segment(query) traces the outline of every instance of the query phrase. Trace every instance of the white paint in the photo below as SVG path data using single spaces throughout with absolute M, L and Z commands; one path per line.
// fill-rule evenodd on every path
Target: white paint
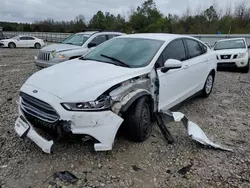
M 94 146 L 97 151 L 112 149 L 116 133 L 121 124 L 124 120 L 116 114 L 119 110 L 119 106 L 123 106 L 134 96 L 143 91 L 154 96 L 155 92 L 144 88 L 136 88 L 123 98 L 118 105 L 113 108 L 114 112 L 108 110 L 104 111 L 83 111 L 75 112 L 65 110 L 60 103 L 79 102 L 86 102 L 93 101 L 102 94 L 113 86 L 135 77 L 151 73 L 154 69 L 155 62 L 166 46 L 174 39 L 182 37 L 182 35 L 160 34 L 136 34 L 134 35 L 125 35 L 120 37 L 144 38 L 162 40 L 165 42 L 155 55 L 151 61 L 147 66 L 140 68 L 125 68 L 102 62 L 90 61 L 83 61 L 79 59 L 70 60 L 42 70 L 32 75 L 25 83 L 22 87 L 21 91 L 45 102 L 51 105 L 57 112 L 60 116 L 60 120 L 65 120 L 71 122 L 71 129 L 74 134 L 87 134 L 102 142 Z M 203 88 L 207 76 L 212 69 L 216 70 L 216 57 L 214 52 L 208 49 L 207 53 L 201 56 L 185 61 L 182 68 L 163 73 L 159 69 L 157 70 L 160 82 L 160 89 L 158 111 L 166 109 L 184 100 L 191 95 Z M 40 147 L 44 150 L 48 150 L 49 143 L 45 141 L 33 130 L 31 126 L 28 136 Z M 152 97 L 156 105 L 157 104 L 156 97 Z M 39 92 L 32 93 L 35 89 Z M 186 64 L 189 68 L 184 68 Z M 180 114 L 176 114 L 179 119 Z
M 32 36 L 20 36 L 22 35 L 18 36 L 8 39 L 0 40 L 0 43 L 3 43 L 4 45 L 4 47 L 8 47 L 8 44 L 11 42 L 15 44 L 17 48 L 18 47 L 34 47 L 36 43 L 39 43 L 42 48 L 45 44 L 43 40 Z M 23 40 L 23 37 L 31 37 L 34 39 L 32 40 Z

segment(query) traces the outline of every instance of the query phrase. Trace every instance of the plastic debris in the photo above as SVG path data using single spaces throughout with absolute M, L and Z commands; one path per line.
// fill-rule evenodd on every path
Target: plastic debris
M 68 171 L 64 171 L 60 172 L 56 172 L 55 174 L 55 177 L 60 179 L 61 181 L 65 181 L 70 183 L 73 184 L 77 182 L 78 180 L 78 178 L 70 172 Z
M 214 148 L 232 152 L 233 150 L 229 148 L 222 146 L 211 141 L 209 139 L 204 132 L 198 125 L 193 122 L 188 120 L 188 119 L 183 113 L 179 112 L 161 111 L 160 114 L 167 116 L 167 121 L 170 122 L 174 121 L 177 122 L 182 122 L 188 132 L 188 135 L 191 139 L 196 141 L 203 145 L 212 147 Z

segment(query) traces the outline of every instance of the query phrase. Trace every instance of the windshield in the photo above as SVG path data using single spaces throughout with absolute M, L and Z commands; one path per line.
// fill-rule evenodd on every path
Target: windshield
M 20 37 L 18 36 L 14 36 L 16 37 L 12 37 L 12 39 L 18 39 Z
M 119 66 L 124 66 L 133 68 L 138 67 L 142 67 L 148 65 L 164 42 L 164 41 L 148 39 L 134 38 L 114 38 L 98 46 L 93 50 L 89 53 L 85 55 L 82 59 L 87 59 L 109 63 L 118 65 Z
M 87 41 L 90 36 L 91 35 L 83 34 L 75 34 L 73 35 L 72 35 L 62 42 L 62 44 L 69 44 L 74 45 L 81 46 Z
M 243 39 L 238 39 L 236 40 L 220 41 L 215 44 L 214 50 L 232 49 L 246 48 L 246 47 L 245 43 Z

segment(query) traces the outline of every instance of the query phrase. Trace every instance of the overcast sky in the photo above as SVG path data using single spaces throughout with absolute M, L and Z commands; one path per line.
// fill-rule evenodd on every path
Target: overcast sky
M 135 8 L 145 0 L 0 0 L 0 21 L 25 22 L 32 22 L 35 20 L 43 20 L 47 18 L 51 18 L 57 20 L 72 20 L 76 16 L 80 14 L 84 15 L 87 21 L 99 10 L 103 11 L 103 12 L 107 11 L 111 13 L 116 14 L 120 13 L 126 16 L 131 8 Z M 233 8 L 236 2 L 237 4 L 243 0 L 155 0 L 156 5 L 162 13 L 166 15 L 169 13 L 176 14 L 180 15 L 184 13 L 188 6 L 193 10 L 197 10 L 197 7 L 203 8 L 207 7 L 215 2 L 222 8 L 227 6 L 231 4 Z

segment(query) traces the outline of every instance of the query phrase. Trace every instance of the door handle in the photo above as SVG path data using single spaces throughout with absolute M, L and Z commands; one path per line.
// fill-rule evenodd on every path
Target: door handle
M 189 68 L 189 65 L 183 65 L 185 66 L 182 68 L 187 69 Z

